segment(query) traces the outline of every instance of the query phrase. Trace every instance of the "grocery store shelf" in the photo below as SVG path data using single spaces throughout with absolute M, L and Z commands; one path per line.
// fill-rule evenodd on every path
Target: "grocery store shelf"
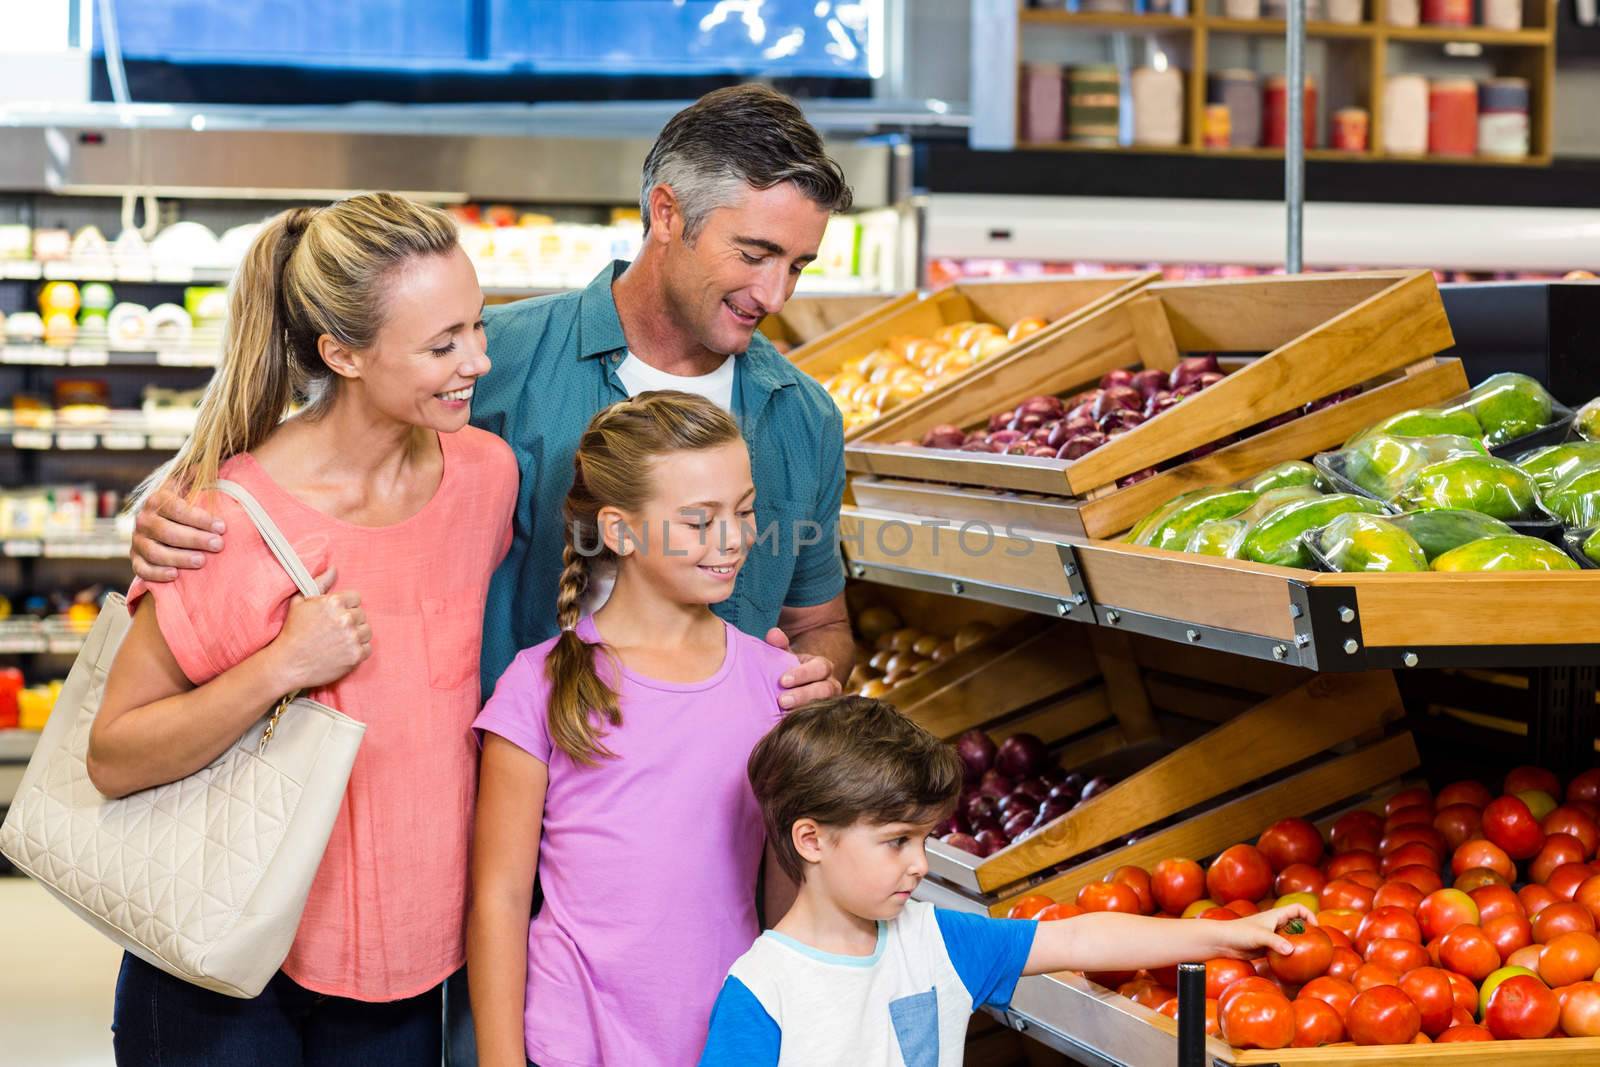
M 1122 12 L 1071 12 L 1060 10 L 1029 9 L 1019 12 L 1019 18 L 1024 25 L 1057 26 L 1086 29 L 1129 31 L 1186 30 L 1195 26 L 1195 18 L 1185 15 L 1155 14 L 1141 14 Z
M 71 535 L 54 535 L 43 537 L 21 536 L 7 537 L 0 541 L 0 556 L 17 559 L 33 559 L 37 558 L 78 560 L 123 559 L 127 556 L 131 545 L 131 538 L 127 533 L 119 531 L 113 522 L 99 523 L 95 531 Z
M 30 759 L 37 744 L 40 735 L 38 731 L 15 729 L 2 729 L 0 733 L 0 763 L 25 763 Z
M 1283 38 L 1287 31 L 1286 22 L 1276 19 L 1233 19 L 1217 17 L 1208 17 L 1205 24 L 1210 32 L 1219 33 Z M 1310 38 L 1326 38 L 1365 39 L 1373 37 L 1379 29 L 1370 23 L 1341 23 L 1322 21 L 1311 21 L 1306 24 L 1306 35 Z
M 81 649 L 88 632 L 87 628 L 77 626 L 63 617 L 46 618 L 22 617 L 0 621 L 0 655 L 74 655 Z
M 105 421 L 36 426 L 0 425 L 0 447 L 34 451 L 175 451 L 188 439 L 190 428 L 152 420 L 137 412 L 113 412 Z
M 107 367 L 170 367 L 174 368 L 215 367 L 221 358 L 215 346 L 118 349 L 81 345 L 66 346 L 42 344 L 10 344 L 0 348 L 0 365 L 24 365 L 84 368 Z
M 25 281 L 56 280 L 114 282 L 136 284 L 168 284 L 179 285 L 200 284 L 223 285 L 229 283 L 235 267 L 224 265 L 199 266 L 179 263 L 127 262 L 101 257 L 97 259 L 72 259 L 39 261 L 19 259 L 0 260 L 0 279 Z
M 1526 28 L 1514 31 L 1499 30 L 1478 26 L 1460 27 L 1438 26 L 1419 26 L 1415 27 L 1386 27 L 1384 33 L 1392 41 L 1445 44 L 1457 42 L 1506 47 L 1544 47 L 1549 45 L 1552 39 L 1553 30 L 1538 28 Z

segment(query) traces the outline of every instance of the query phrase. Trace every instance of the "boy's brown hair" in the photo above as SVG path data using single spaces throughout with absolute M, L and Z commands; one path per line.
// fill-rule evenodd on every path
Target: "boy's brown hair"
M 798 883 L 804 880 L 805 863 L 794 846 L 791 831 L 796 820 L 810 818 L 823 825 L 843 828 L 862 820 L 875 823 L 934 821 L 948 814 L 959 796 L 963 768 L 955 751 L 885 702 L 861 697 L 847 696 L 814 702 L 793 711 L 761 740 L 748 761 L 748 775 L 779 865 Z

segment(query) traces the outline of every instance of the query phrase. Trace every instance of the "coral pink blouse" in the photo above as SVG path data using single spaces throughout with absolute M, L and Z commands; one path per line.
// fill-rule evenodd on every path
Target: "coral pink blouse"
M 510 447 L 490 433 L 471 428 L 440 436 L 445 469 L 434 497 L 414 516 L 386 527 L 358 527 L 308 507 L 275 483 L 248 453 L 228 459 L 219 473 L 255 494 L 314 575 L 336 564 L 338 589 L 359 591 L 373 632 L 372 656 L 342 681 L 308 695 L 368 725 L 366 733 L 284 971 L 299 984 L 319 993 L 369 1001 L 393 1001 L 424 993 L 463 965 L 469 833 L 475 794 L 477 748 L 471 725 L 479 709 L 479 655 L 485 599 L 492 572 L 509 547 L 519 471 Z M 196 685 L 205 683 L 270 643 L 282 627 L 295 588 L 236 502 L 213 492 L 201 503 L 228 524 L 224 550 L 170 583 L 133 583 L 130 604 L 147 592 L 155 598 L 159 626 L 180 667 Z

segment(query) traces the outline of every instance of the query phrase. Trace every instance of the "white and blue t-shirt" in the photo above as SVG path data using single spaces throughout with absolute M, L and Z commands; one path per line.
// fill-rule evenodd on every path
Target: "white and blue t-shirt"
M 976 1006 L 1007 1006 L 1031 950 L 1037 923 L 1031 920 L 1005 920 L 941 909 L 913 900 L 893 922 L 879 922 L 875 953 L 861 958 L 824 953 L 768 929 L 732 967 L 713 1009 L 701 1067 L 960 1067 L 970 1017 Z

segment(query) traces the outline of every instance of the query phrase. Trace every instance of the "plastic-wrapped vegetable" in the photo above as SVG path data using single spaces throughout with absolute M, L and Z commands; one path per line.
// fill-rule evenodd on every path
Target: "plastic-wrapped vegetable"
M 1188 491 L 1170 499 L 1153 510 L 1137 523 L 1125 537 L 1128 542 L 1138 544 L 1147 544 L 1147 536 L 1154 527 L 1184 504 L 1206 493 L 1214 491 L 1214 487 L 1204 487 L 1200 489 Z
M 1317 456 L 1317 466 L 1380 500 L 1392 500 L 1416 472 L 1434 463 L 1462 456 L 1487 456 L 1487 451 L 1479 439 L 1455 435 L 1444 435 L 1428 437 L 1401 437 L 1385 434 L 1375 434 L 1361 440 L 1350 448 Z
M 1349 448 L 1370 436 L 1382 434 L 1398 437 L 1423 437 L 1454 435 L 1480 439 L 1484 432 L 1475 415 L 1463 406 L 1451 409 L 1433 408 L 1412 409 L 1395 414 L 1356 434 L 1347 441 L 1345 447 Z
M 1532 476 L 1509 462 L 1488 456 L 1461 456 L 1431 464 L 1415 472 L 1407 481 L 1396 500 L 1407 509 L 1435 507 L 1472 510 L 1504 520 L 1524 518 L 1533 512 L 1538 498 L 1537 488 Z
M 1428 561 L 1422 549 L 1412 537 L 1383 518 L 1359 512 L 1349 512 L 1338 516 L 1325 526 L 1306 535 L 1310 548 L 1333 570 L 1341 572 L 1415 572 L 1428 570 Z
M 1458 547 L 1438 557 L 1433 564 L 1434 571 L 1465 572 L 1540 570 L 1550 571 L 1578 569 L 1578 564 L 1559 548 L 1541 539 L 1523 535 L 1512 534 L 1481 539 Z
M 1263 492 L 1255 503 L 1236 517 L 1252 525 L 1279 508 L 1292 503 L 1319 498 L 1327 494 L 1312 486 L 1302 485 L 1298 486 L 1287 486 Z
M 1600 567 L 1600 529 L 1591 532 L 1582 540 L 1580 549 L 1585 557 Z
M 1533 477 L 1540 492 L 1545 494 L 1580 467 L 1600 460 L 1600 441 L 1588 441 L 1584 440 L 1537 448 L 1516 457 L 1513 462 Z
M 1600 441 L 1600 396 L 1588 401 L 1579 408 L 1575 417 L 1574 426 L 1578 434 L 1587 441 Z
M 1319 486 L 1320 474 L 1312 464 L 1297 459 L 1281 463 L 1242 483 L 1242 487 L 1257 493 L 1262 493 L 1281 488 L 1303 486 Z
M 1256 501 L 1258 494 L 1249 490 L 1224 487 L 1217 487 L 1210 490 L 1198 492 L 1167 512 L 1166 516 L 1146 530 L 1134 543 L 1165 549 L 1181 551 L 1185 548 L 1192 532 L 1200 523 L 1214 519 L 1230 518 L 1249 507 Z
M 1472 389 L 1468 397 L 1458 406 L 1471 412 L 1482 426 L 1485 444 L 1492 448 L 1504 444 L 1531 433 L 1554 421 L 1554 398 L 1536 379 L 1519 373 L 1505 372 L 1493 375 Z
M 1310 568 L 1312 560 L 1301 538 L 1306 531 L 1326 525 L 1339 515 L 1349 512 L 1383 513 L 1383 506 L 1371 499 L 1350 494 L 1334 494 L 1285 504 L 1256 522 L 1246 536 L 1240 551 L 1241 557 L 1257 562 L 1289 567 Z
M 1441 508 L 1406 513 L 1388 518 L 1389 522 L 1412 537 L 1421 548 L 1429 561 L 1461 545 L 1487 537 L 1509 535 L 1516 532 L 1505 523 L 1488 515 L 1462 509 Z
M 1600 524 L 1600 462 L 1590 462 L 1571 471 L 1552 489 L 1544 495 L 1544 502 L 1547 509 L 1569 526 L 1585 527 Z
M 1249 527 L 1248 523 L 1238 517 L 1234 518 L 1208 520 L 1199 524 L 1191 535 L 1185 549 L 1191 553 L 1230 558 L 1236 558 Z

